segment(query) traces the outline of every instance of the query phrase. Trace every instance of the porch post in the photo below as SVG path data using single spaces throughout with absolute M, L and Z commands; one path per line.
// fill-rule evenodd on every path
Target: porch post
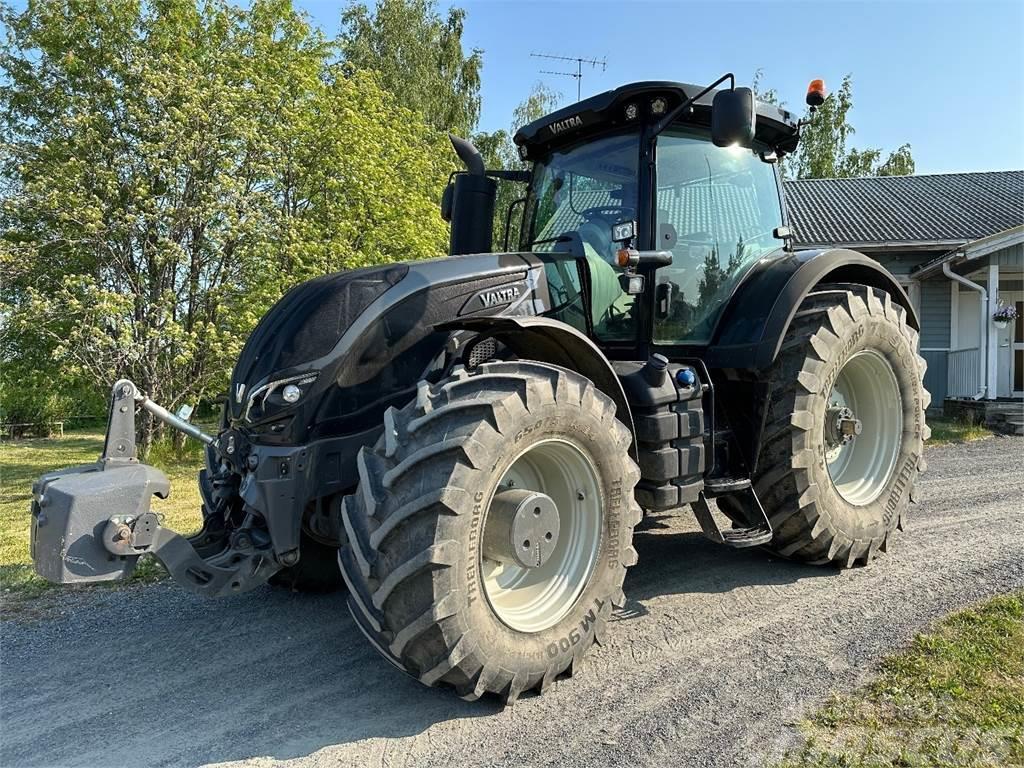
M 995 400 L 998 394 L 998 335 L 995 331 L 992 319 L 992 314 L 998 303 L 999 277 L 999 264 L 990 262 L 988 273 L 988 304 L 985 315 L 985 326 L 984 330 L 987 346 L 987 370 L 985 379 L 987 387 L 986 399 Z

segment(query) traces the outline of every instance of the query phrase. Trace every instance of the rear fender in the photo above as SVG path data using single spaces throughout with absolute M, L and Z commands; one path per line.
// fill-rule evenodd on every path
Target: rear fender
M 546 317 L 517 316 L 513 317 L 491 317 L 463 318 L 438 326 L 438 330 L 456 331 L 467 330 L 498 341 L 519 357 L 548 363 L 576 371 L 590 379 L 596 387 L 611 398 L 615 404 L 617 418 L 629 428 L 631 435 L 635 434 L 631 410 L 623 388 L 609 361 L 591 339 L 566 323 Z M 635 441 L 630 448 L 630 455 L 636 459 Z
M 894 277 L 876 261 L 856 251 L 838 248 L 794 252 L 778 259 L 767 259 L 757 264 L 746 276 L 731 298 L 716 328 L 716 332 L 705 359 L 708 367 L 764 370 L 774 362 L 793 317 L 808 294 L 821 283 L 858 283 L 889 292 L 894 302 L 906 309 L 908 325 L 920 330 L 918 317 L 908 297 Z
M 907 313 L 907 323 L 919 331 L 919 320 L 910 300 L 894 277 L 876 261 L 856 251 L 839 248 L 801 251 L 760 262 L 748 273 L 731 298 L 716 328 L 715 336 L 704 357 L 706 364 L 716 372 L 717 403 L 735 436 L 748 472 L 753 472 L 756 467 L 771 386 L 763 374 L 775 361 L 791 322 L 805 298 L 820 285 L 837 283 L 866 285 L 886 291 Z

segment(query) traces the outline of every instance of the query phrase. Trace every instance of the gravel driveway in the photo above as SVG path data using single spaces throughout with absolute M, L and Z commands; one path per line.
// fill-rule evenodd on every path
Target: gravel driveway
M 264 588 L 243 596 L 214 601 L 193 597 L 169 584 L 60 595 L 54 615 L 42 621 L 0 621 L 0 766 L 84 766 L 325 765 L 441 766 L 762 765 L 796 742 L 792 723 L 834 689 L 848 689 L 869 675 L 875 662 L 942 614 L 994 594 L 1024 587 L 1024 439 L 994 439 L 928 450 L 929 469 L 907 531 L 871 566 L 848 571 L 800 566 L 754 552 L 722 548 L 703 539 L 689 518 L 663 518 L 636 536 L 640 562 L 626 581 L 629 602 L 610 627 L 608 644 L 592 651 L 582 674 L 503 711 L 493 700 L 469 704 L 410 681 L 377 656 L 353 625 L 341 595 L 309 597 Z

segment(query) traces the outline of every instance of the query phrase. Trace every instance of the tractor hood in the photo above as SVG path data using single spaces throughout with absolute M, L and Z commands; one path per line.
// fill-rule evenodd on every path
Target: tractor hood
M 244 345 L 231 379 L 230 402 L 232 416 L 242 418 L 253 393 L 270 382 L 273 374 L 293 370 L 328 354 L 359 314 L 389 288 L 399 283 L 409 273 L 406 264 L 352 270 L 316 278 L 293 287 L 263 317 Z
M 247 340 L 232 375 L 225 425 L 244 429 L 251 440 L 280 443 L 304 442 L 328 434 L 346 434 L 380 424 L 383 412 L 389 405 L 406 402 L 442 352 L 449 334 L 434 327 L 464 315 L 539 314 L 550 305 L 541 262 L 531 254 L 470 254 L 466 255 L 353 270 L 313 279 L 291 289 L 270 309 Z M 290 383 L 300 391 L 285 393 Z

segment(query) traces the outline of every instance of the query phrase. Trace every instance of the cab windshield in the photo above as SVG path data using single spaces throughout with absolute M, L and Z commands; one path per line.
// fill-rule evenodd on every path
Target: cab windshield
M 525 248 L 536 251 L 566 250 L 565 242 L 577 241 L 585 254 L 590 273 L 591 293 L 591 320 L 596 335 L 605 340 L 634 339 L 636 330 L 633 308 L 634 298 L 623 293 L 618 282 L 619 267 L 614 266 L 616 246 L 612 240 L 612 225 L 637 218 L 637 183 L 638 135 L 634 132 L 606 137 L 558 150 L 535 166 L 526 215 L 528 223 Z M 563 274 L 550 274 L 559 286 L 571 283 Z M 574 296 L 560 296 L 562 302 L 572 301 Z
M 641 296 L 628 296 L 620 288 L 616 258 L 617 244 L 612 241 L 612 225 L 647 215 L 648 205 L 639 211 L 638 173 L 639 137 L 636 131 L 607 136 L 559 149 L 535 165 L 527 206 L 524 248 L 535 251 L 566 250 L 566 242 L 576 242 L 585 255 L 590 277 L 590 319 L 595 336 L 605 341 L 635 340 L 641 311 L 653 313 L 653 342 L 660 344 L 708 344 L 720 313 L 737 283 L 759 259 L 780 247 L 772 232 L 783 223 L 780 193 L 774 167 L 758 156 L 766 148 L 716 147 L 707 132 L 673 127 L 658 136 L 656 150 L 656 249 L 672 251 L 674 261 L 654 272 L 656 287 L 650 307 Z M 549 281 L 555 289 L 559 317 L 585 327 L 582 300 L 563 264 L 548 267 Z

